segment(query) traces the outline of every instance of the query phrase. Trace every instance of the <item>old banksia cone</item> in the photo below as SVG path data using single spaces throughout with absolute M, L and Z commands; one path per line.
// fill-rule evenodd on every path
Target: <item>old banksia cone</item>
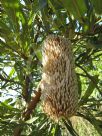
M 73 116 L 76 112 L 78 105 L 78 89 L 76 76 L 74 68 L 75 68 L 74 60 L 72 51 L 71 46 L 71 44 L 69 40 L 63 37 L 59 36 L 49 35 L 44 42 L 43 49 L 43 58 L 42 62 L 43 66 L 43 71 L 42 78 L 40 86 L 41 86 L 42 94 L 43 108 L 44 112 L 52 118 L 57 120 L 61 118 L 62 117 L 69 117 Z

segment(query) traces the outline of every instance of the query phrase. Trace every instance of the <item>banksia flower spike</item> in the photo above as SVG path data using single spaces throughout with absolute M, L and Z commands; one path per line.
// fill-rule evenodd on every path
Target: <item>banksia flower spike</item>
M 43 70 L 42 79 L 40 85 L 42 91 L 42 95 L 41 98 L 43 102 L 43 109 L 45 113 L 53 119 L 55 120 L 61 119 L 59 118 L 64 117 L 68 118 L 74 115 L 75 115 L 76 112 L 78 107 L 78 89 L 77 80 L 74 68 L 75 68 L 75 65 L 72 51 L 71 46 L 71 44 L 69 40 L 63 37 L 59 36 L 49 35 L 44 42 L 43 49 L 43 61 L 42 59 Z

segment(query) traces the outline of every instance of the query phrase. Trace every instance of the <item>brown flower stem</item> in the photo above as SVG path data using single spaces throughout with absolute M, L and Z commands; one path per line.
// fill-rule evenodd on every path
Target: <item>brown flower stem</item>
M 17 126 L 14 131 L 14 136 L 20 136 L 22 131 L 22 128 L 19 126 Z
M 31 114 L 32 114 L 34 108 L 35 109 L 37 105 L 37 104 L 40 100 L 41 93 L 41 89 L 39 87 L 38 91 L 35 92 L 35 96 L 32 97 L 32 99 L 28 105 L 26 112 L 22 115 L 24 115 L 24 119 L 25 121 L 29 119 Z
M 28 105 L 27 109 L 23 114 L 24 121 L 27 121 L 30 117 L 30 116 L 35 108 L 36 108 L 38 102 L 40 101 L 41 91 L 40 87 L 39 86 L 36 92 L 35 90 L 35 93 L 33 94 L 35 94 L 32 98 Z M 20 125 L 16 127 L 14 131 L 14 136 L 20 136 L 22 131 L 22 127 Z

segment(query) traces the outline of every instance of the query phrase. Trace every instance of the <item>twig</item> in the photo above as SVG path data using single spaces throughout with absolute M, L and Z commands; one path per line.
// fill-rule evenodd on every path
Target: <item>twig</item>
M 22 130 L 21 126 L 19 126 L 15 128 L 14 132 L 14 136 L 20 136 Z
M 39 90 L 35 92 L 35 96 L 32 97 L 32 99 L 28 105 L 26 112 L 23 114 L 24 118 L 25 121 L 29 119 L 31 114 L 32 114 L 33 110 L 36 108 L 37 104 L 40 100 L 41 93 L 41 89 L 39 87 Z
M 35 90 L 35 96 L 33 96 L 31 101 L 29 103 L 27 109 L 23 114 L 24 121 L 27 121 L 30 117 L 30 116 L 35 108 L 36 108 L 37 105 L 40 100 L 41 92 L 41 88 L 39 87 L 38 87 L 36 92 Z M 17 126 L 14 131 L 14 136 L 20 136 L 23 128 L 21 126 Z

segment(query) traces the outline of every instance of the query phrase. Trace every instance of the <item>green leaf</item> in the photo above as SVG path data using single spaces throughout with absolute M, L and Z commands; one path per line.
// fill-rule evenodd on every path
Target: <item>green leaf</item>
M 101 50 L 102 46 L 102 41 L 96 37 L 93 37 L 89 39 L 88 42 L 89 46 L 93 48 L 98 48 L 96 49 L 100 48 Z
M 34 117 L 26 121 L 27 124 L 30 124 L 36 121 L 39 117 Z
M 61 133 L 61 129 L 59 124 L 57 124 L 55 130 L 55 132 L 53 136 L 62 136 Z
M 15 71 L 14 67 L 13 67 L 10 72 L 8 77 L 10 78 L 8 79 L 12 78 L 13 74 L 14 76 Z
M 7 109 L 12 110 L 14 109 L 14 107 L 10 105 L 5 101 L 6 102 L 1 102 L 0 106 L 2 106 Z
M 95 119 L 95 118 L 92 114 L 88 115 L 83 115 L 85 114 L 78 113 L 78 115 L 89 121 L 95 128 L 100 135 L 102 135 L 102 130 L 101 132 L 102 125 L 102 121 L 101 120 Z
M 100 0 L 91 0 L 92 3 L 94 8 L 95 8 L 96 13 L 102 15 L 102 1 Z
M 42 54 L 40 50 L 38 50 L 37 52 L 36 50 L 36 55 L 39 60 L 42 61 Z
M 39 5 L 40 9 L 39 7 L 40 10 L 44 8 L 47 4 L 47 0 L 39 0 Z
M 7 99 L 2 103 L 8 104 L 14 100 L 11 98 L 8 99 Z
M 86 6 L 83 0 L 77 0 L 79 1 L 75 0 L 66 0 L 68 1 L 64 0 L 63 1 L 61 0 L 59 1 L 62 2 L 67 11 L 75 17 L 75 19 L 79 19 L 79 21 L 82 21 L 82 19 L 85 14 L 85 13 L 87 10 Z M 74 9 L 74 10 L 73 11 L 73 9 Z
M 84 96 L 82 97 L 80 102 L 78 102 L 82 105 L 85 103 L 87 103 L 89 97 L 90 97 L 94 90 L 98 82 L 99 82 L 98 77 L 97 75 L 96 75 L 92 77 L 94 81 L 96 81 L 94 84 L 93 81 L 90 81 L 89 85 L 86 91 L 85 92 Z M 95 86 L 95 84 L 96 84 L 96 85 Z
M 73 128 L 70 121 L 65 121 L 63 118 L 63 122 L 67 129 L 70 133 L 72 136 L 78 136 L 78 135 Z

